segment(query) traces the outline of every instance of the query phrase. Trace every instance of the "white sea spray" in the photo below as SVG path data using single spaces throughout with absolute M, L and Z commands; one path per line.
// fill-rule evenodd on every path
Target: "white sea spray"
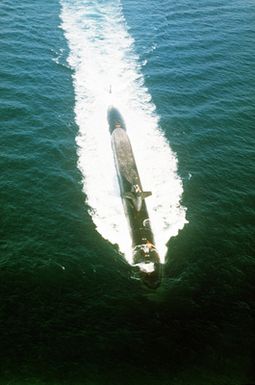
M 129 33 L 124 18 L 120 1 L 111 0 L 103 2 L 99 0 L 92 1 L 84 0 L 61 0 L 62 27 L 70 48 L 68 62 L 73 70 L 73 81 L 75 92 L 75 111 L 76 121 L 79 127 L 79 133 L 76 140 L 78 148 L 78 166 L 83 176 L 83 185 L 92 218 L 100 235 L 114 244 L 118 244 L 128 261 L 131 261 L 131 240 L 127 223 L 120 198 L 107 121 L 107 107 L 113 104 L 120 110 L 125 120 L 127 129 L 132 145 L 144 190 L 152 191 L 152 196 L 147 199 L 147 205 L 156 242 L 162 261 L 166 252 L 166 242 L 173 236 L 177 235 L 187 221 L 185 217 L 186 210 L 180 203 L 183 190 L 182 182 L 177 173 L 177 159 L 158 125 L 159 120 L 148 90 L 144 84 L 142 69 L 134 49 L 135 42 Z

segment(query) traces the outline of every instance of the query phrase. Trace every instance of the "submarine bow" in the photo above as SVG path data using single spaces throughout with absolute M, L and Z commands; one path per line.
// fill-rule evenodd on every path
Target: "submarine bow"
M 140 277 L 146 286 L 151 288 L 155 288 L 159 286 L 161 278 L 161 266 L 159 256 L 155 246 L 154 238 L 146 205 L 145 198 L 149 197 L 152 193 L 149 191 L 143 191 L 141 182 L 130 141 L 128 137 L 124 120 L 120 113 L 115 107 L 111 106 L 108 110 L 108 121 L 112 142 L 112 147 L 121 196 L 125 214 L 128 221 L 132 240 L 133 254 L 133 264 L 138 270 Z

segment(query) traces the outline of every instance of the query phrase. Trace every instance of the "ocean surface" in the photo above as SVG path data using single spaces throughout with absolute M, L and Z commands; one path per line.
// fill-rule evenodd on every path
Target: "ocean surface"
M 255 197 L 254 189 L 255 107 L 255 2 L 250 0 L 163 1 L 101 0 L 19 1 L 2 0 L 0 6 L 1 27 L 0 62 L 1 175 L 0 180 L 1 225 L 0 242 L 0 379 L 2 385 L 144 385 L 245 385 L 255 383 L 253 368 L 254 351 Z M 136 158 L 144 189 L 153 193 L 147 202 L 156 242 L 165 269 L 161 287 L 154 291 L 144 288 L 130 266 L 131 242 L 119 195 L 107 122 L 107 107 L 112 104 L 119 108 L 125 120 Z

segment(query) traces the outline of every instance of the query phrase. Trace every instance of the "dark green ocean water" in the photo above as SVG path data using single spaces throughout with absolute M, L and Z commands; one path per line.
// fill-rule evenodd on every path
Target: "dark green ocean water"
M 77 165 L 78 160 L 76 139 L 79 131 L 75 118 L 75 102 L 74 71 L 67 62 L 70 49 L 61 24 L 61 4 L 57 1 L 19 1 L 2 0 L 0 7 L 1 26 L 0 61 L 1 176 L 0 321 L 0 383 L 4 385 L 65 384 L 82 385 L 162 385 L 242 385 L 255 383 L 253 370 L 254 346 L 254 291 L 255 253 L 254 228 L 255 62 L 255 4 L 252 0 L 164 1 L 140 1 L 122 0 L 122 12 L 129 34 L 134 38 L 133 49 L 138 58 L 146 86 L 154 104 L 163 131 L 178 159 L 178 173 L 184 186 L 180 204 L 186 207 L 187 223 L 177 236 L 170 238 L 162 285 L 155 293 L 145 290 L 139 281 L 132 279 L 132 268 L 119 256 L 115 247 L 97 232 L 83 190 L 84 177 Z M 109 0 L 97 0 L 92 15 L 100 23 L 100 11 L 115 2 Z M 86 10 L 86 2 L 79 0 L 62 0 L 67 4 Z

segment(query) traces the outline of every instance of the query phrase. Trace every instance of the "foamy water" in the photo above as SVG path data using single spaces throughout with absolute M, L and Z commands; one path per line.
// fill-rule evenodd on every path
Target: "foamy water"
M 135 53 L 135 43 L 128 31 L 119 1 L 112 0 L 103 2 L 99 1 L 62 0 L 61 16 L 63 29 L 70 48 L 68 62 L 73 70 L 73 80 L 76 101 L 75 106 L 76 121 L 79 127 L 79 133 L 77 137 L 78 153 L 78 166 L 82 173 L 84 189 L 92 218 L 100 234 L 114 244 L 118 244 L 121 252 L 125 254 L 127 260 L 131 263 L 131 240 L 121 201 L 111 146 L 111 141 L 107 121 L 107 107 L 112 104 L 118 108 L 124 118 L 135 156 L 144 191 L 152 191 L 152 196 L 147 199 L 147 205 L 155 238 L 155 242 L 163 263 L 166 250 L 166 242 L 182 228 L 186 222 L 185 215 L 185 208 L 180 205 L 183 189 L 181 180 L 177 173 L 177 159 L 158 125 L 158 118 L 148 90 L 144 84 L 139 58 Z M 111 87 L 112 93 L 108 93 Z

